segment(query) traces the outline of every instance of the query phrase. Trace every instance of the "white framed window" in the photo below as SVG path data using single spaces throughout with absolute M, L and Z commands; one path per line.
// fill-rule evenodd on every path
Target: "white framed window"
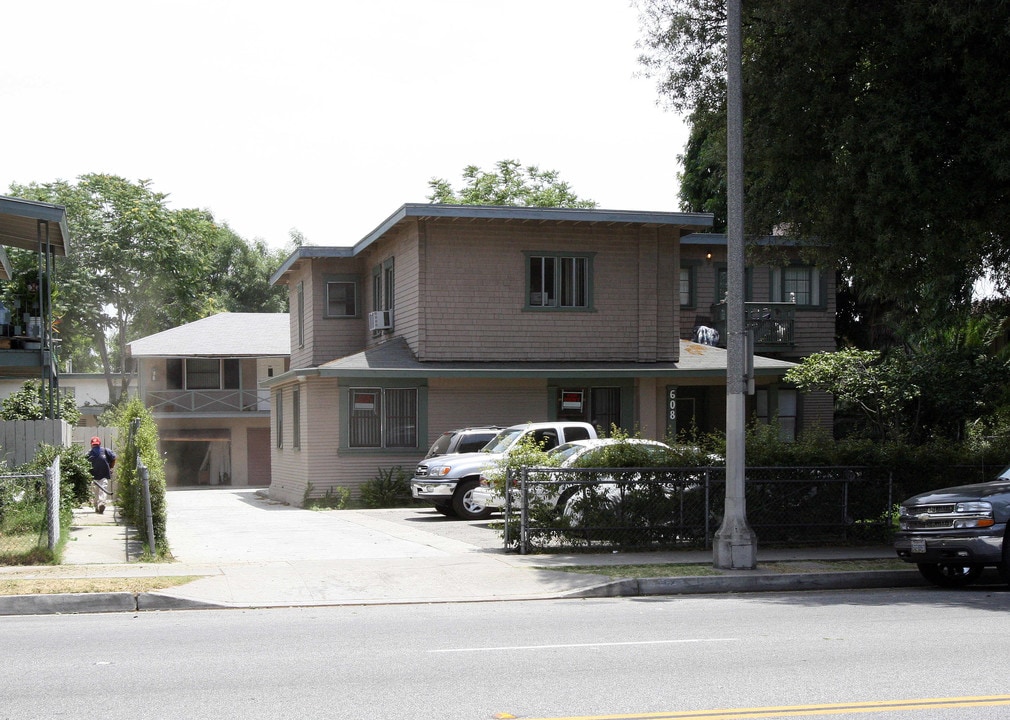
M 587 309 L 591 307 L 592 273 L 592 255 L 546 254 L 528 253 L 526 262 L 527 280 L 527 308 L 550 308 L 563 309 L 568 308 Z

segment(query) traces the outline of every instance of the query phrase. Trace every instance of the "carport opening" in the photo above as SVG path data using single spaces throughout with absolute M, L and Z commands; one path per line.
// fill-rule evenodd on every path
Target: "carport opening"
M 231 468 L 231 440 L 167 440 L 162 443 L 165 462 L 166 482 L 167 487 L 185 487 L 231 485 L 232 481 Z

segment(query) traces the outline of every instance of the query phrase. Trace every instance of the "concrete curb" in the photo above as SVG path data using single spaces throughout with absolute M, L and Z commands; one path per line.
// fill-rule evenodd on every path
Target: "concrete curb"
M 629 579 L 615 581 L 568 593 L 564 597 L 592 598 L 597 597 L 628 597 L 674 595 L 830 590 L 887 588 L 894 587 L 923 587 L 928 584 L 916 570 L 885 570 L 881 571 L 858 571 L 764 575 L 701 576 Z
M 916 570 L 883 570 L 879 571 L 859 571 L 754 575 L 664 577 L 617 580 L 540 599 L 628 597 L 769 592 L 783 592 L 910 587 L 923 587 L 929 585 Z M 140 593 L 114 592 L 110 593 L 94 593 L 0 596 L 0 615 L 27 615 L 221 609 L 231 609 L 299 606 L 360 605 L 362 601 L 346 602 L 322 602 L 283 604 L 267 604 L 257 603 L 228 605 L 175 597 L 154 592 Z M 396 604 L 406 604 L 413 601 L 398 600 Z M 431 603 L 431 598 L 416 602 Z
M 0 616 L 66 614 L 81 614 L 194 609 L 215 609 L 225 607 L 216 604 L 187 599 L 159 595 L 155 593 L 134 593 L 119 592 L 48 594 L 0 596 Z

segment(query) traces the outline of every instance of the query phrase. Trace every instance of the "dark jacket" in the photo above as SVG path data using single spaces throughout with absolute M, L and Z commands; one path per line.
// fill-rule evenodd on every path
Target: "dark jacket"
M 116 460 L 115 452 L 97 445 L 92 447 L 86 457 L 91 463 L 91 472 L 93 479 L 107 479 L 111 478 L 111 470 L 114 465 Z

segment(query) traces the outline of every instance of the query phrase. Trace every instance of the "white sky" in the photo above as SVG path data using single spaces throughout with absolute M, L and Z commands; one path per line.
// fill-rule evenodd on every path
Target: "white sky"
M 0 195 L 13 183 L 48 182 L 96 171 L 152 181 L 154 190 L 169 194 L 171 207 L 204 207 L 246 239 L 261 238 L 278 247 L 295 227 L 314 245 L 351 245 L 406 202 L 426 202 L 429 178 L 442 176 L 458 188 L 466 164 L 491 169 L 496 160 L 511 159 L 558 171 L 577 194 L 609 209 L 677 210 L 677 160 L 688 135 L 679 117 L 658 107 L 655 82 L 637 76 L 638 12 L 623 0 L 362 0 L 353 3 L 327 0 L 196 0 L 37 0 L 4 4 L 4 40 L 0 45 L 0 143 Z

